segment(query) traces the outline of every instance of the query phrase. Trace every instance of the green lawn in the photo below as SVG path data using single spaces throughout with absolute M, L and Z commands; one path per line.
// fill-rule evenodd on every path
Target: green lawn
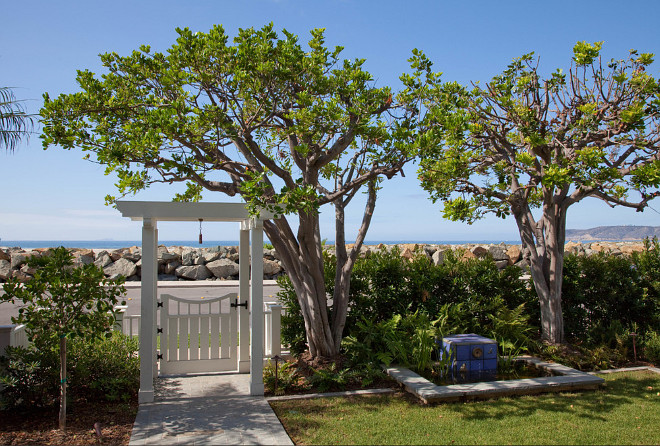
M 577 393 L 550 394 L 464 403 L 454 403 L 425 406 L 406 396 L 376 396 L 299 400 L 270 402 L 295 444 L 660 444 L 660 375 L 649 372 L 602 374 L 607 384 L 602 390 Z

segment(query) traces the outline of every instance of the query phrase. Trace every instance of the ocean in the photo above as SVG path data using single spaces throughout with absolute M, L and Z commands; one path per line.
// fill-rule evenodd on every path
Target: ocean
M 0 247 L 20 247 L 24 249 L 49 248 L 63 246 L 68 248 L 107 249 L 117 249 L 141 245 L 141 240 L 77 240 L 73 241 L 69 240 L 44 240 L 40 241 L 30 240 L 0 240 Z M 497 243 L 516 244 L 520 244 L 520 240 L 460 240 L 440 241 L 418 240 L 377 240 L 375 241 L 367 241 L 364 245 L 376 245 L 381 243 L 390 245 L 414 243 L 423 244 L 444 244 L 453 245 L 470 243 L 483 244 Z M 197 241 L 185 240 L 159 240 L 159 245 L 172 246 L 204 247 L 223 246 L 238 246 L 238 240 L 206 240 L 200 245 Z M 334 241 L 328 241 L 327 244 L 334 244 Z

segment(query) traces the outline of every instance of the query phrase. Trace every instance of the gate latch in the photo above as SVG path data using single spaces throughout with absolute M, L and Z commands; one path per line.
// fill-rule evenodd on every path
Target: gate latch
M 246 311 L 248 308 L 248 303 L 247 299 L 246 301 L 242 303 L 238 303 L 238 298 L 236 298 L 234 303 L 232 303 L 229 305 L 233 308 L 242 307 L 240 306 L 245 307 Z

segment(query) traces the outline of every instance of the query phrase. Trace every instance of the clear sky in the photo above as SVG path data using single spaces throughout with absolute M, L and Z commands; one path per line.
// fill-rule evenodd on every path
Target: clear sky
M 540 58 L 543 71 L 569 67 L 573 45 L 578 41 L 604 41 L 604 59 L 626 57 L 630 48 L 660 54 L 660 0 L 507 1 L 479 0 L 462 1 L 278 0 L 193 0 L 69 1 L 24 0 L 3 2 L 0 32 L 0 85 L 13 87 L 30 112 L 38 112 L 44 91 L 52 96 L 78 91 L 75 79 L 77 69 L 103 72 L 98 54 L 112 51 L 125 55 L 145 43 L 162 52 L 174 43 L 177 27 L 188 27 L 195 31 L 207 31 L 215 24 L 222 24 L 231 37 L 241 28 L 260 27 L 272 21 L 279 32 L 285 28 L 307 41 L 311 28 L 326 28 L 327 44 L 345 46 L 343 58 L 363 58 L 378 84 L 398 88 L 398 76 L 408 69 L 407 60 L 413 48 L 424 50 L 447 81 L 485 81 L 504 69 L 511 59 L 533 50 Z M 0 153 L 0 239 L 5 240 L 139 240 L 141 224 L 122 219 L 117 211 L 104 205 L 104 195 L 114 192 L 115 177 L 104 176 L 103 167 L 83 160 L 80 150 L 43 149 L 37 133 L 12 154 Z M 518 240 L 515 222 L 492 217 L 471 226 L 443 220 L 439 206 L 431 203 L 415 178 L 416 165 L 405 168 L 406 177 L 386 182 L 380 194 L 367 240 Z M 629 209 L 612 209 L 595 199 L 589 199 L 570 208 L 566 227 L 578 229 L 606 225 L 660 225 L 660 213 L 650 209 L 641 214 Z M 160 240 L 196 240 L 197 224 L 159 223 Z M 217 224 L 205 226 L 205 240 L 234 240 L 238 234 L 233 224 Z M 159 185 L 130 199 L 170 201 L 176 189 Z M 362 205 L 356 202 L 347 216 L 347 237 L 350 241 L 361 219 Z M 322 237 L 333 240 L 333 208 L 323 208 Z M 228 201 L 226 196 L 206 192 L 204 201 Z M 657 77 L 660 63 L 655 63 L 650 71 Z M 650 205 L 660 211 L 660 201 Z

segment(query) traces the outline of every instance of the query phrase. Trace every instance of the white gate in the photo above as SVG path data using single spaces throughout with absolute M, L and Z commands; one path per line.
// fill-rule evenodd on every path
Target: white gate
M 165 375 L 222 371 L 233 371 L 238 369 L 238 322 L 237 293 L 231 293 L 226 295 L 201 301 L 194 301 L 165 294 L 161 294 L 160 323 L 162 330 L 160 341 L 160 350 L 162 357 L 160 363 L 160 373 Z

